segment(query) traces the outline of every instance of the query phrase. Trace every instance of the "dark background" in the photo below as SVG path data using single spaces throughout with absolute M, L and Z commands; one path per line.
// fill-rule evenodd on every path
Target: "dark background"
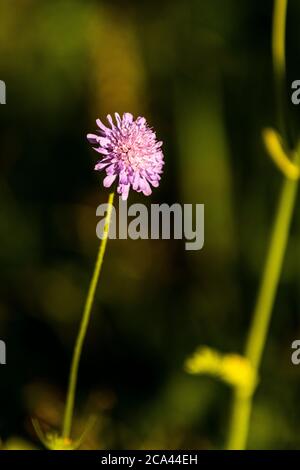
M 165 169 L 160 187 L 150 199 L 131 192 L 129 202 L 205 203 L 205 248 L 199 252 L 185 251 L 183 241 L 122 240 L 109 242 L 80 369 L 74 435 L 80 434 L 91 411 L 100 418 L 82 448 L 221 448 L 226 440 L 232 391 L 223 384 L 206 377 L 188 376 L 183 369 L 184 359 L 202 343 L 224 352 L 242 352 L 254 302 L 282 177 L 265 154 L 261 138 L 262 127 L 276 124 L 270 41 L 273 1 L 229 0 L 110 1 L 74 0 L 0 0 L 0 78 L 7 84 L 7 104 L 0 109 L 0 335 L 7 345 L 7 365 L 0 368 L 0 435 L 7 448 L 39 447 L 29 417 L 38 416 L 46 429 L 60 429 L 71 354 L 99 242 L 95 235 L 96 207 L 108 198 L 102 186 L 102 175 L 93 171 L 97 157 L 86 140 L 86 133 L 94 131 L 96 118 L 116 111 L 144 115 L 164 142 Z M 271 449 L 300 448 L 299 369 L 291 364 L 291 342 L 300 337 L 299 298 L 300 276 L 300 212 L 297 204 L 289 245 L 265 354 L 251 424 L 249 447 Z M 299 1 L 289 1 L 287 36 L 288 81 L 286 103 L 290 102 L 290 82 L 300 78 Z M 299 110 L 288 103 L 289 125 L 295 134 L 299 126 Z

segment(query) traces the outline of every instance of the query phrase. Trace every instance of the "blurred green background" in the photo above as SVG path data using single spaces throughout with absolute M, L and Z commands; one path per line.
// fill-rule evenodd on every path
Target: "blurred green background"
M 92 171 L 97 157 L 86 140 L 86 134 L 95 130 L 95 119 L 117 111 L 145 115 L 164 143 L 165 169 L 160 188 L 148 200 L 132 191 L 129 202 L 205 203 L 205 248 L 199 252 L 185 251 L 183 241 L 131 240 L 110 241 L 80 368 L 74 434 L 79 435 L 90 412 L 97 412 L 98 422 L 83 448 L 220 448 L 226 442 L 232 390 L 210 378 L 189 376 L 183 371 L 183 360 L 201 343 L 225 352 L 242 352 L 253 306 L 282 177 L 266 156 L 261 139 L 262 127 L 276 124 L 270 46 L 272 1 L 230 0 L 103 1 L 89 0 L 0 0 L 0 78 L 7 84 L 7 103 L 0 112 L 0 335 L 7 345 L 7 365 L 0 368 L 0 437 L 9 444 L 17 436 L 38 447 L 29 417 L 37 415 L 47 429 L 60 427 L 72 350 L 99 242 L 95 235 L 96 207 L 108 197 L 102 186 L 102 175 Z M 291 342 L 300 337 L 300 227 L 297 207 L 261 374 L 262 380 L 256 395 L 249 442 L 249 448 L 279 449 L 300 448 L 300 410 L 298 404 L 300 369 L 291 364 Z M 299 1 L 289 1 L 287 50 L 288 68 L 287 103 L 291 81 L 300 78 Z M 299 109 L 289 104 L 290 129 L 299 130 Z

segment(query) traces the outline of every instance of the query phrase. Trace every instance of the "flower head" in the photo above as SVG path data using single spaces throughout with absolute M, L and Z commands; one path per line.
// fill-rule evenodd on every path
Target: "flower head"
M 103 183 L 104 187 L 110 187 L 118 177 L 118 183 L 117 192 L 122 195 L 122 199 L 126 201 L 131 186 L 136 191 L 148 196 L 152 193 L 151 186 L 158 187 L 164 163 L 162 149 L 161 151 L 162 142 L 157 141 L 155 132 L 149 127 L 144 117 L 135 118 L 129 113 L 124 113 L 122 117 L 117 113 L 115 113 L 116 124 L 110 115 L 106 116 L 111 127 L 106 127 L 98 118 L 96 122 L 99 128 L 98 134 L 88 134 L 87 137 L 90 143 L 94 145 L 94 149 L 103 156 L 95 166 L 95 170 L 100 171 L 104 169 L 106 173 Z

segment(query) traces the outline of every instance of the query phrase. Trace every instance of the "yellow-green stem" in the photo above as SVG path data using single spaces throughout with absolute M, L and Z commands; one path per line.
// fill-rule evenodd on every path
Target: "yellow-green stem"
M 285 179 L 280 197 L 278 208 L 265 267 L 254 313 L 246 349 L 246 355 L 251 362 L 253 367 L 258 371 L 261 361 L 261 359 L 265 343 L 272 310 L 278 285 L 288 238 L 291 219 L 295 203 L 298 181 Z
M 276 293 L 278 286 L 288 239 L 289 230 L 297 193 L 298 181 L 293 181 L 285 178 L 282 188 L 269 246 L 268 252 L 252 321 L 249 332 L 245 354 L 258 374 L 260 368 L 261 360 L 266 340 Z M 287 138 L 284 108 L 285 104 L 285 45 L 287 0 L 274 0 L 272 43 L 272 47 L 274 74 L 278 112 L 278 123 L 281 134 Z M 242 450 L 246 448 L 253 398 L 253 394 L 243 395 L 236 389 L 234 397 L 228 444 L 228 449 Z M 299 147 L 296 157 L 299 161 Z
M 261 359 L 266 340 L 269 325 L 273 306 L 281 271 L 282 265 L 287 243 L 290 224 L 294 208 L 298 182 L 285 179 L 280 197 L 278 209 L 272 234 L 267 258 L 263 274 L 260 288 L 246 347 L 246 355 L 257 372 L 260 367 Z M 231 425 L 228 449 L 245 449 L 247 440 L 252 404 L 252 395 L 246 396 L 241 395 L 236 391 L 234 399 Z
M 70 438 L 74 408 L 76 388 L 79 364 L 84 341 L 89 323 L 92 307 L 99 278 L 106 248 L 110 224 L 111 219 L 112 207 L 114 196 L 112 192 L 109 196 L 106 216 L 105 221 L 103 237 L 101 241 L 97 258 L 86 301 L 81 321 L 79 330 L 74 349 L 71 366 L 69 380 L 68 390 L 64 416 L 63 429 L 62 433 L 64 438 Z
M 286 17 L 288 0 L 274 0 L 273 24 L 272 33 L 272 44 L 273 66 L 275 88 L 277 109 L 277 117 L 279 129 L 282 135 L 287 136 L 287 129 L 285 115 L 286 92 L 285 88 L 286 72 L 285 46 L 286 26 Z

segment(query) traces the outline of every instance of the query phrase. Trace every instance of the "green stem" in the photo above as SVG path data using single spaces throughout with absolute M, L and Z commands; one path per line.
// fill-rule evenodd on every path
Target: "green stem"
M 108 206 L 105 221 L 103 237 L 101 241 L 97 258 L 86 301 L 77 338 L 74 349 L 70 372 L 69 381 L 63 426 L 63 438 L 70 438 L 74 408 L 75 396 L 78 373 L 79 364 L 82 351 L 83 345 L 88 327 L 96 289 L 100 274 L 107 243 L 112 210 L 112 206 L 114 197 L 114 193 L 110 193 L 108 201 Z
M 298 181 L 285 179 L 280 197 L 277 213 L 271 238 L 269 251 L 264 270 L 255 310 L 246 348 L 246 355 L 251 362 L 253 367 L 258 370 L 260 365 L 267 334 L 273 306 L 282 268 L 283 261 L 288 239 L 290 225 L 294 207 L 297 190 Z
M 273 307 L 278 286 L 288 239 L 290 224 L 295 204 L 298 182 L 285 178 L 282 188 L 270 241 L 269 248 L 251 324 L 247 342 L 245 354 L 258 374 L 266 341 Z M 285 115 L 284 111 L 285 97 L 285 46 L 286 26 L 287 0 L 274 0 L 272 44 L 273 62 L 278 110 L 278 122 L 281 133 L 286 137 Z M 229 435 L 228 448 L 242 450 L 246 448 L 253 398 L 253 393 L 246 395 L 241 395 L 237 389 L 234 396 L 232 415 Z M 299 147 L 297 153 L 297 160 L 299 153 Z
M 287 134 L 285 114 L 286 90 L 285 91 L 286 71 L 285 46 L 286 26 L 286 20 L 288 0 L 275 0 L 274 6 L 272 36 L 272 45 L 273 65 L 275 89 L 277 105 L 277 114 L 279 130 L 283 136 L 287 137 Z
M 298 182 L 285 179 L 280 197 L 278 209 L 271 238 L 269 250 L 263 274 L 260 288 L 246 347 L 246 355 L 257 372 L 259 371 L 263 350 L 265 345 L 276 293 L 278 285 L 288 238 L 290 224 L 293 212 L 297 190 Z M 252 395 L 246 396 L 240 395 L 237 390 L 234 399 L 231 425 L 228 449 L 238 449 L 242 450 L 246 447 L 252 404 Z

